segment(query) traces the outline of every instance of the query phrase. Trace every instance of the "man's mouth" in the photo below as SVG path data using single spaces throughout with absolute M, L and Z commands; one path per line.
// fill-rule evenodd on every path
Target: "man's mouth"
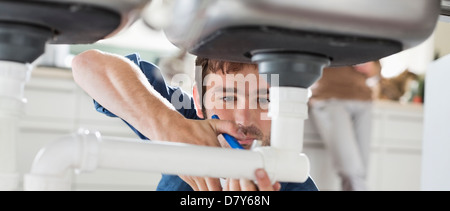
M 254 140 L 258 138 L 249 138 L 247 139 L 239 139 L 237 140 L 239 143 L 240 144 L 246 149 L 249 149 L 251 147 Z

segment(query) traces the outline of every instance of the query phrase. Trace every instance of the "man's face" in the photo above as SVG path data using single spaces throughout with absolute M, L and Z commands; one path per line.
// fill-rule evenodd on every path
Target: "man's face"
M 221 120 L 229 120 L 234 121 L 239 124 L 243 132 L 247 135 L 248 139 L 238 141 L 245 149 L 249 149 L 255 139 L 263 141 L 263 145 L 268 146 L 270 143 L 270 134 L 271 122 L 267 116 L 269 100 L 269 86 L 265 78 L 260 77 L 257 68 L 250 66 L 245 66 L 241 70 L 231 73 L 224 74 L 220 71 L 208 74 L 203 81 L 206 86 L 206 91 L 203 100 L 206 113 L 205 118 L 210 119 L 212 115 L 217 114 Z M 222 147 L 230 147 L 222 136 L 218 136 Z

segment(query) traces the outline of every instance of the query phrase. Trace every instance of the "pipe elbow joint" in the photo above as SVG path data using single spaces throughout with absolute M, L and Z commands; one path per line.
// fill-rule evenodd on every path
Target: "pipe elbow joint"
M 24 176 L 24 186 L 25 190 L 65 190 L 70 189 L 71 180 L 70 179 L 69 170 L 74 169 L 76 173 L 89 171 L 93 171 L 97 168 L 98 164 L 99 144 L 101 140 L 100 132 L 91 132 L 80 128 L 77 133 L 63 137 L 58 140 L 47 145 L 38 152 L 33 162 L 30 173 Z
M 300 153 L 296 151 L 287 150 L 270 147 L 259 147 L 254 150 L 261 153 L 263 158 L 264 167 L 268 174 L 272 182 L 278 181 L 289 182 L 298 182 L 303 183 L 308 179 L 309 175 L 310 167 L 310 163 L 308 157 L 304 153 Z

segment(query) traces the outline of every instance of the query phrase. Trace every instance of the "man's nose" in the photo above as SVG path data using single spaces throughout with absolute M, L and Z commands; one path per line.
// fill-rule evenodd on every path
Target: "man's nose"
M 244 106 L 242 106 L 236 109 L 235 108 L 234 114 L 236 123 L 244 125 L 251 125 L 256 120 L 254 119 L 257 115 L 257 109 L 252 108 L 247 104 Z

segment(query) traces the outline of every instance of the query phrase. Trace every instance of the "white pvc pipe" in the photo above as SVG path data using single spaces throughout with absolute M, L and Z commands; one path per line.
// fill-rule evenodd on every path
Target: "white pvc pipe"
M 308 99 L 308 90 L 306 89 L 294 87 L 270 87 L 270 95 L 271 103 L 270 101 L 268 116 L 272 118 L 271 131 L 271 146 L 278 149 L 289 150 L 295 151 L 299 153 L 303 150 L 304 122 L 308 117 L 307 103 Z
M 31 172 L 24 177 L 24 190 L 70 190 L 70 176 L 67 170 L 74 169 L 79 172 L 86 172 L 93 171 L 99 168 L 157 172 L 172 174 L 179 174 L 208 177 L 246 178 L 254 179 L 254 170 L 265 167 L 261 153 L 244 150 L 238 150 L 183 144 L 153 141 L 145 143 L 137 139 L 123 139 L 108 137 L 100 137 L 100 133 L 91 133 L 80 129 L 80 133 L 64 137 L 40 150 L 32 165 Z
M 0 191 L 16 190 L 18 186 L 19 179 L 19 175 L 17 171 L 17 159 L 16 144 L 17 128 L 19 119 L 19 115 L 15 115 L 10 113 L 5 112 L 0 109 Z M 0 104 L 4 103 L 4 100 L 0 99 Z
M 29 80 L 31 71 L 32 69 L 32 65 L 28 64 L 0 60 L 0 96 L 5 97 L 13 98 L 18 100 L 22 100 L 23 96 L 25 83 Z
M 98 132 L 91 133 L 88 131 L 80 129 L 78 132 L 68 136 L 63 137 L 56 141 L 49 144 L 38 152 L 33 162 L 30 174 L 25 175 L 24 180 L 24 190 L 71 190 L 71 170 L 74 170 L 78 172 L 85 171 L 92 171 L 96 169 L 97 165 L 98 147 L 98 143 L 100 136 Z
M 295 87 L 274 87 L 270 87 L 270 101 L 268 115 L 271 119 L 271 146 L 269 150 L 261 150 L 265 157 L 270 157 L 271 162 L 267 161 L 266 170 L 271 178 L 274 180 L 299 182 L 303 182 L 308 178 L 310 166 L 308 157 L 302 153 L 303 148 L 304 122 L 308 117 L 308 109 L 307 105 L 308 99 L 308 90 L 303 88 Z
M 32 65 L 6 61 L 0 61 L 0 190 L 16 190 L 19 183 L 19 175 L 17 171 L 16 151 L 17 151 L 16 147 L 18 127 L 19 122 L 24 110 L 25 99 L 23 97 L 25 83 L 29 80 Z
M 280 150 L 269 147 L 261 147 L 254 150 L 239 150 L 175 143 L 153 141 L 145 142 L 138 139 L 129 139 L 109 137 L 101 137 L 98 132 L 93 133 L 81 129 L 78 134 L 64 137 L 59 140 L 48 145 L 39 152 L 33 163 L 30 173 L 24 176 L 24 190 L 70 190 L 71 182 L 69 173 L 72 168 L 77 172 L 90 172 L 100 168 L 155 172 L 206 177 L 240 178 L 255 179 L 254 171 L 259 168 L 265 168 L 273 181 L 280 181 L 303 182 L 308 178 L 309 168 L 309 162 L 306 156 L 290 151 Z
M 106 168 L 131 170 L 150 171 L 171 174 L 179 174 L 208 177 L 245 178 L 254 179 L 254 171 L 258 168 L 264 168 L 263 161 L 261 153 L 243 150 L 239 150 L 183 144 L 169 144 L 165 142 L 156 143 L 155 141 L 147 143 L 138 143 L 109 140 L 105 137 L 102 142 L 100 150 L 99 167 Z

